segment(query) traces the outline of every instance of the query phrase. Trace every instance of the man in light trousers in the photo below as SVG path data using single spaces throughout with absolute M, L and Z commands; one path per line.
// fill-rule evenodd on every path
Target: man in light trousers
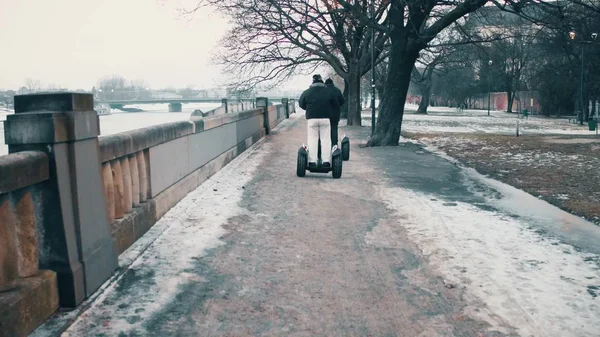
M 305 117 L 308 121 L 307 133 L 308 151 L 308 159 L 309 165 L 315 165 L 318 158 L 318 140 L 321 139 L 321 154 L 323 165 L 326 167 L 331 165 L 331 152 L 332 148 L 331 139 L 330 119 L 333 111 L 333 97 L 329 89 L 325 85 L 320 75 L 313 75 L 313 82 L 308 89 L 303 92 L 298 102 L 300 107 L 306 111 Z

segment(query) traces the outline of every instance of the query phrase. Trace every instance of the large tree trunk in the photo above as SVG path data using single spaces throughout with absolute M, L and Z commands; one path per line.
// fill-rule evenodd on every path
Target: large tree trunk
M 583 118 L 584 122 L 587 122 L 589 118 L 589 97 L 588 93 L 587 88 L 584 88 L 583 95 Z M 583 83 L 588 83 L 587 81 Z
M 362 105 L 361 98 L 363 94 L 362 89 L 360 82 L 360 78 L 358 83 L 357 90 L 357 95 L 358 99 L 356 100 L 357 104 L 357 110 L 361 125 L 362 125 Z M 358 124 L 353 124 L 356 125 Z
M 348 99 L 347 103 L 348 107 L 348 125 L 360 126 L 361 124 L 360 94 L 360 75 L 358 67 L 350 67 L 348 75 Z
M 511 91 L 507 91 L 507 107 L 506 112 L 511 113 L 512 113 L 512 109 L 514 101 L 515 93 Z
M 397 146 L 400 138 L 404 107 L 411 79 L 411 73 L 418 55 L 418 49 L 407 50 L 405 41 L 399 41 L 404 37 L 392 35 L 392 46 L 390 50 L 390 58 L 386 80 L 385 95 L 382 101 L 374 134 L 367 145 L 370 146 Z
M 423 83 L 419 85 L 422 97 L 418 108 L 417 111 L 418 114 L 427 114 L 427 109 L 429 105 L 430 101 L 431 93 L 431 85 L 428 83 Z
M 381 105 L 383 100 L 385 96 L 385 90 L 384 92 L 385 85 L 384 87 L 383 81 L 376 83 L 376 85 L 377 95 L 379 99 L 379 103 L 377 107 L 379 110 L 381 107 Z

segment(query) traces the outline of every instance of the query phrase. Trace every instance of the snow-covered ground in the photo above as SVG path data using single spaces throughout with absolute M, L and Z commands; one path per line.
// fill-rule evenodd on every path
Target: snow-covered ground
M 569 123 L 568 118 L 549 118 L 533 115 L 526 119 L 519 118 L 518 114 L 511 114 L 500 111 L 492 111 L 488 117 L 486 110 L 467 110 L 459 111 L 455 108 L 441 107 L 429 107 L 427 115 L 415 114 L 417 106 L 411 105 L 406 105 L 403 120 L 402 130 L 407 132 L 430 133 L 487 133 L 512 135 L 516 133 L 518 123 L 520 135 L 535 134 L 549 134 L 584 135 L 595 134 L 587 130 L 587 126 L 581 126 Z M 371 114 L 367 111 L 363 111 L 362 116 L 364 126 L 371 126 Z
M 162 310 L 179 291 L 178 286 L 198 277 L 195 273 L 180 273 L 191 267 L 195 260 L 204 255 L 208 249 L 216 247 L 224 243 L 219 239 L 226 231 L 223 227 L 232 216 L 241 215 L 246 211 L 238 205 L 243 195 L 244 187 L 253 177 L 258 166 L 271 151 L 270 145 L 261 140 L 243 153 L 188 195 L 169 211 L 151 228 L 149 232 L 120 256 L 120 266 L 129 269 L 129 273 L 140 275 L 154 273 L 155 282 L 132 291 L 119 291 L 119 283 L 112 281 L 107 284 L 89 310 L 90 316 L 85 316 L 99 322 L 104 321 L 102 314 L 108 312 L 112 313 L 121 311 L 123 306 L 134 304 L 130 309 L 140 315 L 140 320 L 130 321 L 125 318 L 112 320 L 108 330 L 122 332 L 145 331 L 145 324 L 152 315 Z M 85 336 L 88 320 L 77 320 L 62 336 Z M 47 336 L 48 331 L 40 328 L 32 336 Z M 63 319 L 70 319 L 72 315 L 66 314 Z M 140 256 L 142 250 L 147 249 L 144 254 Z M 91 316 L 98 312 L 99 317 Z
M 519 190 L 482 176 L 471 170 L 460 171 L 462 185 L 475 189 L 483 186 L 488 190 L 482 193 L 487 205 L 492 205 L 498 210 L 487 210 L 471 203 L 442 199 L 438 194 L 430 194 L 388 184 L 384 179 L 373 181 L 379 197 L 396 214 L 395 221 L 381 221 L 368 236 L 381 235 L 393 243 L 398 227 L 405 231 L 426 258 L 431 267 L 442 275 L 448 288 L 459 288 L 468 304 L 464 309 L 465 315 L 482 319 L 491 325 L 490 331 L 499 331 L 514 336 L 531 337 L 535 336 L 562 337 L 600 336 L 600 256 L 585 249 L 585 244 L 568 244 L 536 230 L 544 226 L 563 233 L 578 243 L 592 241 L 600 237 L 600 228 L 560 210 Z M 140 278 L 151 275 L 154 281 L 145 283 L 109 282 L 87 312 L 65 332 L 63 336 L 81 336 L 89 333 L 90 321 L 112 334 L 152 334 L 144 322 L 176 297 L 179 285 L 201 279 L 197 274 L 185 272 L 197 257 L 203 256 L 207 249 L 221 245 L 220 236 L 226 231 L 221 227 L 232 217 L 247 215 L 238 203 L 242 199 L 244 186 L 251 180 L 260 163 L 273 152 L 268 141 L 245 152 L 191 193 L 165 215 L 145 236 L 126 251 L 120 259 L 121 267 L 129 270 L 121 277 Z M 419 271 L 406 270 L 401 273 L 408 278 L 417 277 Z M 49 337 L 42 329 L 35 332 L 34 337 Z M 348 162 L 352 165 L 362 164 L 357 160 Z M 493 198 L 485 193 L 502 195 Z M 431 333 L 419 335 L 435 336 Z
M 381 188 L 381 195 L 391 209 L 396 211 L 403 226 L 433 267 L 445 277 L 447 284 L 465 289 L 469 305 L 465 310 L 467 315 L 480 318 L 490 323 L 495 330 L 511 333 L 504 328 L 508 326 L 518 327 L 518 335 L 523 337 L 538 336 L 599 336 L 600 300 L 598 293 L 600 270 L 598 263 L 598 255 L 580 252 L 572 246 L 548 238 L 532 230 L 529 218 L 516 219 L 494 211 L 485 211 L 471 204 L 456 202 L 449 204 L 432 196 L 400 188 Z M 552 215 L 561 217 L 550 220 L 570 226 L 584 222 L 564 213 L 558 215 L 554 208 L 546 205 Z M 534 198 L 524 194 L 519 196 L 523 203 L 536 206 Z
M 461 171 L 463 185 L 484 198 L 496 210 L 487 210 L 474 204 L 451 200 L 443 200 L 438 196 L 401 188 L 381 188 L 379 192 L 390 208 L 396 211 L 409 235 L 429 261 L 444 277 L 447 284 L 465 289 L 469 305 L 465 310 L 466 314 L 485 320 L 496 330 L 509 334 L 506 326 L 518 327 L 517 334 L 524 337 L 543 336 L 599 336 L 600 302 L 600 250 L 597 246 L 600 228 L 576 216 L 567 213 L 521 190 L 479 174 L 475 169 L 463 167 Z M 519 156 L 535 167 L 550 166 L 556 159 L 556 153 Z M 461 163 L 431 145 L 428 149 L 461 167 Z M 465 141 L 459 145 L 466 151 L 486 145 L 482 143 Z M 416 142 L 402 138 L 401 142 Z M 577 155 L 567 158 L 576 161 Z M 509 148 L 506 157 L 511 156 Z
M 419 141 L 427 145 L 432 147 L 432 150 L 438 148 L 452 148 L 455 152 L 468 151 L 485 151 L 487 157 L 499 161 L 519 163 L 532 169 L 532 170 L 552 167 L 554 165 L 562 164 L 563 161 L 569 162 L 573 166 L 581 167 L 587 165 L 594 165 L 598 168 L 597 163 L 589 162 L 590 158 L 585 158 L 580 154 L 567 154 L 555 151 L 549 151 L 545 148 L 537 150 L 529 150 L 521 148 L 518 144 L 508 144 L 502 143 L 496 144 L 492 144 L 488 141 L 464 137 L 453 137 L 435 136 L 431 138 L 419 137 Z M 501 151 L 490 153 L 487 151 L 498 147 L 503 146 Z

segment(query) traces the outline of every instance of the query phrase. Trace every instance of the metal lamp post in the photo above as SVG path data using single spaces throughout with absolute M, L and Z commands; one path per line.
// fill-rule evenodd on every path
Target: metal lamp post
M 488 116 L 490 116 L 491 97 L 491 67 L 494 61 L 490 60 L 489 59 L 488 63 L 490 67 L 490 71 L 488 74 Z
M 584 113 L 585 106 L 584 97 L 584 89 L 585 65 L 584 61 L 585 53 L 585 45 L 593 43 L 597 39 L 598 35 L 597 33 L 591 33 L 591 40 L 585 40 L 579 41 L 581 48 L 581 65 L 580 88 L 580 107 L 578 117 L 580 125 L 583 125 Z M 571 40 L 575 40 L 577 36 L 576 32 L 572 31 L 568 33 Z

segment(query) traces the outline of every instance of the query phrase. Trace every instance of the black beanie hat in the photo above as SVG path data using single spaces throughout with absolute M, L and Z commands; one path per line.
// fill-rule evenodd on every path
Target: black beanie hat
M 313 83 L 320 82 L 322 83 L 323 82 L 322 78 L 320 74 L 316 74 L 312 76 Z
M 325 82 L 325 84 L 333 84 L 333 82 L 331 78 L 328 78 Z

